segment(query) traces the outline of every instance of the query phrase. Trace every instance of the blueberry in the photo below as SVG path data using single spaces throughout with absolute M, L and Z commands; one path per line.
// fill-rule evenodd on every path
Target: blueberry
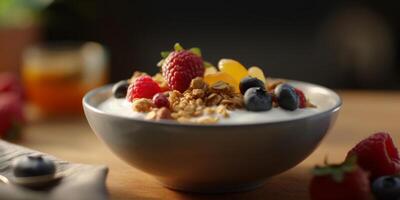
M 372 190 L 377 199 L 378 200 L 397 200 L 400 196 L 400 178 L 395 176 L 382 176 L 374 181 L 372 185 Z
M 55 173 L 56 169 L 54 162 L 51 160 L 44 158 L 40 155 L 37 155 L 33 156 L 26 156 L 16 160 L 13 164 L 13 172 L 16 178 L 17 177 L 28 177 L 37 176 L 50 175 Z
M 245 94 L 246 90 L 253 87 L 259 87 L 263 89 L 265 89 L 264 83 L 260 80 L 256 78 L 250 77 L 246 77 L 242 79 L 241 79 L 239 87 L 242 94 Z
M 266 111 L 271 109 L 272 107 L 272 96 L 263 89 L 264 88 L 258 87 L 254 87 L 247 89 L 247 90 L 244 95 L 244 103 L 247 110 L 252 111 Z
M 129 85 L 128 81 L 127 80 L 123 80 L 118 82 L 112 87 L 112 91 L 115 98 L 125 98 L 126 96 Z
M 277 98 L 278 104 L 281 108 L 292 111 L 297 109 L 299 106 L 299 97 L 295 91 L 295 89 L 291 86 L 287 84 L 282 84 L 275 88 L 275 94 Z

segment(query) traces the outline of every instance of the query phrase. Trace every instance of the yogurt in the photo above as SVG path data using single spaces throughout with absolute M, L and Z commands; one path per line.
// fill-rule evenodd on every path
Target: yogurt
M 327 101 L 323 96 L 316 96 L 312 101 L 318 108 L 310 108 L 298 109 L 294 111 L 288 111 L 281 108 L 273 108 L 268 111 L 258 112 L 254 112 L 248 111 L 244 109 L 237 109 L 232 111 L 228 111 L 230 116 L 226 118 L 221 116 L 218 123 L 222 124 L 255 123 L 262 123 L 271 122 L 284 121 L 307 117 L 324 111 L 334 106 L 332 101 Z M 124 99 L 117 99 L 113 97 L 109 97 L 97 107 L 104 112 L 116 115 L 135 118 L 140 118 L 144 119 L 147 113 L 142 113 L 132 110 L 131 103 Z

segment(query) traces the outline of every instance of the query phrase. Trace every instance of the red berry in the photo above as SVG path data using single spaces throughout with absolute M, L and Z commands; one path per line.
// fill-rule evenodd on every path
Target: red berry
M 363 140 L 359 143 L 352 149 L 348 152 L 347 157 L 355 155 L 357 156 L 359 166 L 366 170 L 370 172 L 372 180 L 379 177 L 386 175 L 392 175 L 396 174 L 400 172 L 400 159 L 398 151 L 393 142 L 391 136 L 387 133 L 379 132 Z
M 299 97 L 299 108 L 305 108 L 307 104 L 307 102 L 304 92 L 299 89 L 295 88 L 295 91 L 296 93 Z
M 17 94 L 21 99 L 23 96 L 23 90 L 21 84 L 17 75 L 9 72 L 5 72 L 7 73 L 0 73 L 0 93 L 11 92 Z
M 142 76 L 136 79 L 135 82 L 130 84 L 127 93 L 127 98 L 129 102 L 132 102 L 134 99 L 139 98 L 146 98 L 150 99 L 157 93 L 161 92 L 161 90 L 159 86 L 151 77 L 146 75 L 147 76 Z
M 339 165 L 329 165 L 325 167 L 316 167 L 314 170 L 314 176 L 311 181 L 310 186 L 310 200 L 315 200 L 371 200 L 370 184 L 369 182 L 368 173 L 356 165 L 355 160 L 353 161 L 347 161 Z
M 196 55 L 190 51 L 184 50 L 179 51 L 175 51 L 170 53 L 163 63 L 162 68 L 163 75 L 167 81 L 170 89 L 177 90 L 183 93 L 190 85 L 191 80 L 197 77 L 203 77 L 205 70 L 202 58 Z
M 278 103 L 278 100 L 276 95 L 274 94 L 276 93 L 270 92 L 269 93 L 272 97 L 272 102 L 274 103 Z
M 155 106 L 159 108 L 164 107 L 169 108 L 170 104 L 168 98 L 162 93 L 158 93 L 153 96 L 153 102 Z
M 0 137 L 2 137 L 12 129 L 14 125 L 16 125 L 24 122 L 23 109 L 23 103 L 18 94 L 8 92 L 6 93 L 0 93 Z

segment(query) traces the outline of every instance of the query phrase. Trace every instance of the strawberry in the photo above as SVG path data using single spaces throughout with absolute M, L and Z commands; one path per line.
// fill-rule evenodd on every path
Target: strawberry
M 396 174 L 400 172 L 400 159 L 398 151 L 392 140 L 391 136 L 387 133 L 382 132 L 378 132 L 367 138 L 358 143 L 355 147 L 348 152 L 347 157 L 348 158 L 356 154 L 359 166 L 365 170 L 369 171 L 371 175 L 371 179 L 375 179 L 381 176 L 388 175 L 392 175 Z
M 204 63 L 201 57 L 200 49 L 196 48 L 192 48 L 191 50 L 184 50 L 178 43 L 174 45 L 175 51 L 171 52 L 161 52 L 162 56 L 166 58 L 162 60 L 162 72 L 164 77 L 168 83 L 168 87 L 173 90 L 177 90 L 183 92 L 189 87 L 191 80 L 197 77 L 203 77 L 205 70 Z
M 310 186 L 310 199 L 313 200 L 368 200 L 372 199 L 372 195 L 370 190 L 370 186 L 369 182 L 368 173 L 361 168 L 357 166 L 356 161 L 356 157 L 352 157 L 352 158 L 345 161 L 344 163 L 336 165 L 330 165 L 326 164 L 327 166 L 322 167 L 316 166 L 313 171 L 314 176 L 311 181 Z
M 17 94 L 9 92 L 5 93 L 0 93 L 0 137 L 10 137 L 15 135 L 12 135 L 13 131 L 17 131 L 18 125 L 22 124 L 24 122 L 23 111 L 23 103 L 18 94 Z

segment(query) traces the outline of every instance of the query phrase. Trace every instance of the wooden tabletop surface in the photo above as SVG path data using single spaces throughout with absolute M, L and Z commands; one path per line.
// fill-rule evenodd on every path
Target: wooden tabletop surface
M 131 167 L 120 160 L 115 156 L 96 138 L 83 117 L 64 119 L 35 119 L 31 121 L 24 131 L 24 136 L 18 143 L 37 150 L 52 154 L 62 159 L 77 162 L 91 164 L 103 164 L 108 166 L 110 170 L 107 181 L 107 185 L 111 199 L 177 199 L 181 200 L 214 199 L 250 199 L 289 200 L 294 199 L 299 200 L 308 199 L 308 184 L 311 177 L 310 170 L 315 164 L 321 164 L 326 155 L 332 163 L 342 161 L 348 150 L 360 140 L 377 131 L 387 131 L 391 133 L 395 140 L 399 145 L 400 133 L 400 92 L 383 91 L 379 92 L 365 91 L 340 91 L 344 103 L 336 123 L 313 154 L 297 166 L 286 172 L 270 179 L 263 187 L 249 192 L 219 195 L 202 195 L 177 192 L 162 187 L 150 176 Z

